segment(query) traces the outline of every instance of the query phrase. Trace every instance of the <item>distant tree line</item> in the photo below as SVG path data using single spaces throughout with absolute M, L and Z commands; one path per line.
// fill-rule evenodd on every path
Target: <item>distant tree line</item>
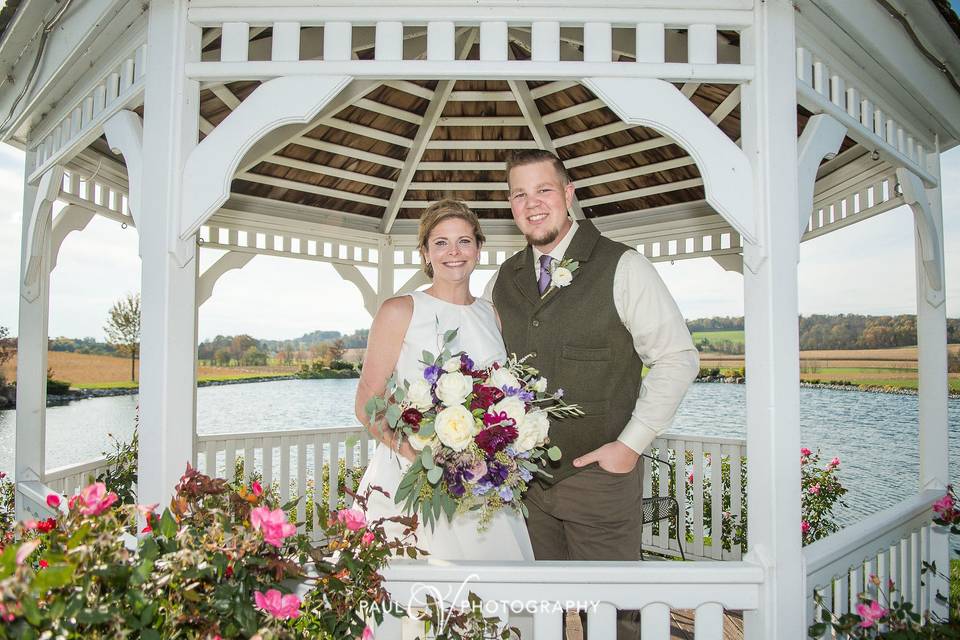
M 122 355 L 115 346 L 104 342 L 100 342 L 91 337 L 81 338 L 56 337 L 48 340 L 48 347 L 49 351 L 72 352 L 83 354 L 104 355 L 118 356 Z
M 328 331 L 318 330 L 292 340 L 259 340 L 248 335 L 228 336 L 219 335 L 210 340 L 206 340 L 198 346 L 198 359 L 213 364 L 223 366 L 251 366 L 266 365 L 272 358 L 276 363 L 289 365 L 293 364 L 316 363 L 322 367 L 330 367 L 332 363 L 342 361 L 347 349 L 365 349 L 369 330 L 361 329 L 348 336 L 336 331 Z
M 850 314 L 829 315 L 815 314 L 799 317 L 799 341 L 801 350 L 860 349 L 892 348 L 917 345 L 916 315 L 875 316 Z M 687 321 L 687 325 L 691 332 L 743 330 L 743 317 L 714 317 Z M 743 345 L 731 340 L 713 340 L 702 338 L 704 350 L 716 351 L 724 353 L 743 353 Z M 947 319 L 947 343 L 960 343 L 960 318 Z

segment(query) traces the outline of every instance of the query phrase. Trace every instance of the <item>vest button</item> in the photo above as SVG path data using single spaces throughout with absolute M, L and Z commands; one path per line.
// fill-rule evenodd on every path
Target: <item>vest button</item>
M 532 321 L 532 326 L 535 327 L 539 327 L 540 323 L 538 319 L 537 321 L 536 319 Z

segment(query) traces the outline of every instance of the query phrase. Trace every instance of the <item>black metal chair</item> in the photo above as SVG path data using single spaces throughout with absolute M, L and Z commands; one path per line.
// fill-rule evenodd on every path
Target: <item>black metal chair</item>
M 642 515 L 642 521 L 641 526 L 664 520 L 673 519 L 677 542 L 682 561 L 685 559 L 681 538 L 680 512 L 679 504 L 674 496 L 656 496 L 654 497 L 643 497 L 641 505 Z M 675 477 L 674 464 L 645 453 L 640 455 L 656 464 L 665 464 L 670 470 L 670 475 L 665 478 L 661 473 L 659 481 L 669 483 L 670 479 Z M 641 539 L 640 554 L 641 560 L 644 559 Z M 640 483 L 643 482 L 644 473 L 641 473 Z

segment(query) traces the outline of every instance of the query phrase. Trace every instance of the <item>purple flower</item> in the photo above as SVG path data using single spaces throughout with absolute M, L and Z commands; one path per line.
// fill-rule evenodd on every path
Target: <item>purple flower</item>
M 431 365 L 426 367 L 423 374 L 425 379 L 432 384 L 435 384 L 438 380 L 442 370 L 439 366 L 435 365 Z
M 472 490 L 474 495 L 481 496 L 486 494 L 493 486 L 490 482 L 484 480 L 474 485 Z
M 513 490 L 509 487 L 505 485 L 501 485 L 498 492 L 502 500 L 509 502 L 513 500 L 514 496 Z
M 474 367 L 474 361 L 465 353 L 460 354 L 461 365 L 462 369 L 465 369 L 469 371 L 473 371 Z
M 526 468 L 521 466 L 518 470 L 520 478 L 525 482 L 529 482 L 532 478 L 532 473 Z
M 498 487 L 504 483 L 509 475 L 509 469 L 504 465 L 492 459 L 487 463 L 488 471 L 483 480 L 489 481 L 494 486 Z

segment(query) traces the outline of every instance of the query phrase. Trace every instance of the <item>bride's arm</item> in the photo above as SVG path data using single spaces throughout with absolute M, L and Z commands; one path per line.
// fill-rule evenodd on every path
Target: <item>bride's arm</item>
M 373 437 L 388 447 L 395 448 L 395 436 L 392 430 L 383 422 L 371 424 L 365 410 L 365 405 L 370 398 L 384 394 L 386 382 L 396 367 L 404 337 L 412 317 L 413 303 L 409 295 L 388 299 L 376 314 L 369 333 L 366 354 L 355 400 L 355 413 L 357 418 L 368 430 Z

